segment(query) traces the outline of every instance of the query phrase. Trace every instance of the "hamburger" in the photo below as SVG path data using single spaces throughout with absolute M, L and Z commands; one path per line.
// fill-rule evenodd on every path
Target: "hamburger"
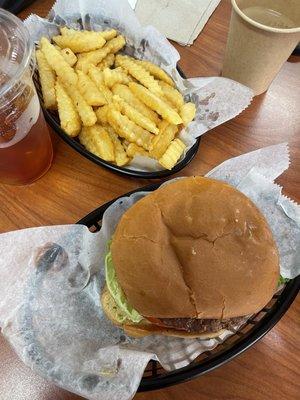
M 164 186 L 142 198 L 124 213 L 118 224 L 108 247 L 106 258 L 106 285 L 101 296 L 103 309 L 109 319 L 131 336 L 139 337 L 151 334 L 158 334 L 180 337 L 209 338 L 217 336 L 225 329 L 229 329 L 243 321 L 248 316 L 259 311 L 270 301 L 276 289 L 279 276 L 279 255 L 269 227 L 264 217 L 250 199 L 233 187 L 221 181 L 200 177 L 191 177 L 177 180 Z

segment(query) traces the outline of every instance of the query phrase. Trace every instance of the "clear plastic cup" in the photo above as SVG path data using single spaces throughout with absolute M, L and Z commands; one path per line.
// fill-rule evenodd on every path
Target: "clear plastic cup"
M 31 183 L 47 172 L 51 165 L 53 154 L 52 145 L 47 124 L 44 119 L 32 79 L 32 75 L 34 68 L 34 62 L 32 57 L 33 47 L 28 31 L 20 20 L 12 14 L 0 8 L 0 182 L 9 184 L 22 185 Z

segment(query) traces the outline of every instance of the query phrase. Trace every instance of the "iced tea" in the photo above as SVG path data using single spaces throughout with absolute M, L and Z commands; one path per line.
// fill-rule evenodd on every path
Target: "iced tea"
M 42 176 L 50 167 L 52 159 L 52 146 L 47 125 L 42 114 L 37 96 L 34 89 L 27 86 L 23 94 L 23 101 L 17 101 L 7 109 L 0 110 L 0 182 L 21 185 L 30 183 Z

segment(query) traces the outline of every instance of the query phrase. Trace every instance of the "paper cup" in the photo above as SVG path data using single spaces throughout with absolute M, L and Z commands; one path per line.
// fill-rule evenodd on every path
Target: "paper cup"
M 300 40 L 300 0 L 230 0 L 233 7 L 222 75 L 239 82 L 253 89 L 255 95 L 259 95 L 267 90 L 270 84 L 279 71 L 283 64 L 288 58 Z

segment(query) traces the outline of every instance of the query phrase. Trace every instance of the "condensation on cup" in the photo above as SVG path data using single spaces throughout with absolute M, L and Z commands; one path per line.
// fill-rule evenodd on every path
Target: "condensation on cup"
M 32 46 L 28 32 L 19 19 L 6 11 L 0 8 L 0 182 L 9 184 L 22 185 L 31 183 L 39 178 L 47 172 L 51 165 L 53 154 L 51 139 L 48 128 L 43 116 L 32 79 L 32 73 L 34 69 L 34 63 L 31 56 L 32 52 Z

